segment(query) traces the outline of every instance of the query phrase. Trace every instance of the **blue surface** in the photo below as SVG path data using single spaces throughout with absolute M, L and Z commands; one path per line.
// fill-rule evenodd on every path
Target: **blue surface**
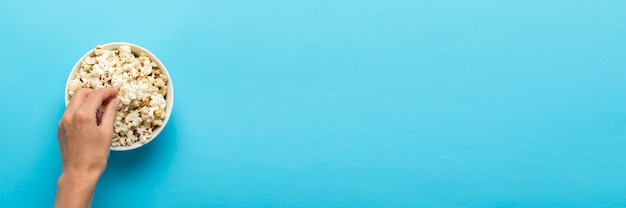
M 92 207 L 581 207 L 626 207 L 626 1 L 355 1 L 206 1 L 168 2 L 114 1 L 4 1 L 0 7 L 0 87 L 3 97 L 0 106 L 2 141 L 0 156 L 0 207 L 49 207 L 53 202 L 61 165 L 55 136 L 57 123 L 64 109 L 63 90 L 70 68 L 87 51 L 99 43 L 123 41 L 139 44 L 155 53 L 169 69 L 175 85 L 176 102 L 172 118 L 161 136 L 145 147 L 132 152 L 114 152 L 96 191 Z

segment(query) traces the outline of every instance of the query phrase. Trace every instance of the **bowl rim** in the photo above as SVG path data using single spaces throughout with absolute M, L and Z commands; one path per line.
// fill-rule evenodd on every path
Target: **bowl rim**
M 104 49 L 115 49 L 121 46 L 126 45 L 130 46 L 132 52 L 138 51 L 146 53 L 159 67 L 162 71 L 168 78 L 167 87 L 168 85 L 166 100 L 167 105 L 165 111 L 166 117 L 163 121 L 163 125 L 160 126 L 154 129 L 151 137 L 146 143 L 136 142 L 130 146 L 120 146 L 114 147 L 110 146 L 110 150 L 115 151 L 126 151 L 133 150 L 146 145 L 156 139 L 156 138 L 161 132 L 165 127 L 169 120 L 172 114 L 174 103 L 174 85 L 169 72 L 159 58 L 150 51 L 138 45 L 132 43 L 124 42 L 108 42 L 110 43 L 100 44 L 98 45 Z M 69 74 L 67 79 L 64 94 L 66 107 L 70 102 L 68 90 L 69 84 L 72 77 L 79 68 L 82 62 L 86 57 L 95 55 L 94 53 L 95 47 L 85 53 L 75 64 L 71 70 Z

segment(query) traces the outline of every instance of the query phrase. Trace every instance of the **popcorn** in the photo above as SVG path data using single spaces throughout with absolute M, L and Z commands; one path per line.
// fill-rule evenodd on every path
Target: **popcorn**
M 74 74 L 69 82 L 68 93 L 71 97 L 77 88 L 89 88 L 96 89 L 108 87 L 114 87 L 119 90 L 117 98 L 121 101 L 114 122 L 114 136 L 111 146 L 130 146 L 136 142 L 147 143 L 152 136 L 153 129 L 162 125 L 166 116 L 164 112 L 167 105 L 165 98 L 167 92 L 168 80 L 156 63 L 145 53 L 133 54 L 130 46 L 125 45 L 111 51 L 98 46 L 94 50 L 95 56 L 86 57 L 80 64 L 80 69 Z

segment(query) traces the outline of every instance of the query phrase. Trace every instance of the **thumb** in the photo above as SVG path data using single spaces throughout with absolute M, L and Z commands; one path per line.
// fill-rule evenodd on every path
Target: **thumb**
M 115 98 L 107 103 L 107 104 L 102 115 L 102 118 L 100 123 L 100 127 L 103 132 L 107 138 L 108 139 L 112 139 L 113 132 L 113 128 L 115 120 L 117 108 L 120 102 L 119 99 Z

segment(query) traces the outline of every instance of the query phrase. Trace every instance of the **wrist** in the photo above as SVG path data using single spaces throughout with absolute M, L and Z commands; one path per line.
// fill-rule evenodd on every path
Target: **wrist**
M 88 207 L 91 202 L 95 188 L 101 174 L 102 173 L 96 172 L 69 172 L 64 171 L 61 175 L 58 180 L 57 193 L 57 197 L 55 201 L 55 207 Z
M 101 175 L 101 172 L 93 172 L 95 171 L 90 172 L 68 171 L 63 171 L 63 172 L 59 178 L 58 183 L 59 186 L 62 186 L 70 188 L 73 187 L 88 187 L 93 186 L 94 188 L 99 179 Z

